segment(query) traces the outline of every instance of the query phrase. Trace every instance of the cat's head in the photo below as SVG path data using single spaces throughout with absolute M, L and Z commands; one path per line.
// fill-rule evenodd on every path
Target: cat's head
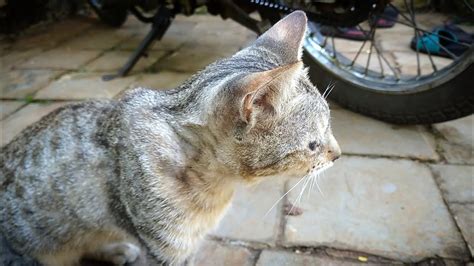
M 288 175 L 303 176 L 313 171 L 328 167 L 340 156 L 341 152 L 337 142 L 333 136 L 330 124 L 330 112 L 327 103 L 309 79 L 301 61 L 304 37 L 306 30 L 307 18 L 303 12 L 297 11 L 284 18 L 256 40 L 254 44 L 238 53 L 231 58 L 215 65 L 216 71 L 226 71 L 237 73 L 226 82 L 219 94 L 213 109 L 214 122 L 213 131 L 220 135 L 218 156 L 220 160 L 231 163 L 245 179 L 251 181 L 260 179 L 260 177 L 284 174 Z

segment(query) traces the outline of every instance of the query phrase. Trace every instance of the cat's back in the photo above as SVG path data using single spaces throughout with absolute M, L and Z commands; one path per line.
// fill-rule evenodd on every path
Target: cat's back
M 73 104 L 57 109 L 23 131 L 11 142 L 0 150 L 0 219 L 0 226 L 5 236 L 18 241 L 18 245 L 35 240 L 53 243 L 62 241 L 58 239 L 47 239 L 55 234 L 46 234 L 41 237 L 34 237 L 35 234 L 28 225 L 42 224 L 45 228 L 56 228 L 63 231 L 67 227 L 74 227 L 70 218 L 82 212 L 82 220 L 93 222 L 100 219 L 101 214 L 90 213 L 87 209 L 100 210 L 106 208 L 106 196 L 103 191 L 106 183 L 106 177 L 111 175 L 114 165 L 105 138 L 101 136 L 101 132 L 109 121 L 109 116 L 113 111 L 116 103 L 112 101 L 92 101 Z
M 33 170 L 37 172 L 40 167 L 47 166 L 50 168 L 70 162 L 80 163 L 84 158 L 88 160 L 92 159 L 91 156 L 96 157 L 96 153 L 101 140 L 98 136 L 99 130 L 107 122 L 106 119 L 107 114 L 112 111 L 115 103 L 111 101 L 89 101 L 91 102 L 75 103 L 59 108 L 45 116 L 41 120 L 25 129 L 9 143 L 0 149 L 0 167 L 4 170 L 13 170 L 16 172 L 27 172 Z

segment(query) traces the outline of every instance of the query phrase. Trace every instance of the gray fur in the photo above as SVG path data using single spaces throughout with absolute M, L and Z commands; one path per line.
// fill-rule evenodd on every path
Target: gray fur
M 127 92 L 120 100 L 98 101 L 72 104 L 53 112 L 25 130 L 1 150 L 0 167 L 0 232 L 16 253 L 32 257 L 44 263 L 54 265 L 56 253 L 71 249 L 81 256 L 90 255 L 92 251 L 87 249 L 96 244 L 82 243 L 87 240 L 102 245 L 103 239 L 94 237 L 95 232 L 105 232 L 107 242 L 123 241 L 137 244 L 146 254 L 150 265 L 161 263 L 179 264 L 185 260 L 209 230 L 215 226 L 227 208 L 236 182 L 255 182 L 265 177 L 280 174 L 304 175 L 338 157 L 340 153 L 329 126 L 329 110 L 326 102 L 308 79 L 305 70 L 299 69 L 283 80 L 272 81 L 266 90 L 253 91 L 256 100 L 252 104 L 251 123 L 243 121 L 239 113 L 249 75 L 299 62 L 301 54 L 301 43 L 306 26 L 306 18 L 302 12 L 295 12 L 257 40 L 255 44 L 239 52 L 232 57 L 212 64 L 177 88 L 169 91 L 159 91 L 140 88 Z M 274 36 L 284 36 L 289 29 L 288 22 L 298 28 L 297 35 L 277 40 Z M 316 151 L 309 150 L 308 142 L 317 142 Z M 271 105 L 271 112 L 267 111 L 266 104 Z M 114 235 L 113 241 L 106 234 Z M 77 257 L 69 263 L 77 263 Z

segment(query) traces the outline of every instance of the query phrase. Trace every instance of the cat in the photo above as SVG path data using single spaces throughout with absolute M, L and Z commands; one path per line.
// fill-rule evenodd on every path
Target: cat
M 0 171 L 0 263 L 26 263 L 32 260 L 44 265 L 77 265 L 83 257 L 112 262 L 116 265 L 139 265 L 181 265 L 196 248 L 207 233 L 216 226 L 230 204 L 236 183 L 253 183 L 279 175 L 303 177 L 325 168 L 340 156 L 341 152 L 331 130 L 328 104 L 308 78 L 301 59 L 307 20 L 305 13 L 297 10 L 281 20 L 249 46 L 229 58 L 213 63 L 175 89 L 163 91 L 139 88 L 126 92 L 119 100 L 99 100 L 73 104 L 56 110 L 26 129 L 1 150 Z

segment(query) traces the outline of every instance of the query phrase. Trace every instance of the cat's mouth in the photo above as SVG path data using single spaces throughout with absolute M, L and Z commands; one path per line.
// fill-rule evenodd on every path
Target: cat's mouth
M 319 174 L 323 172 L 333 166 L 335 164 L 331 161 L 328 162 L 322 165 L 317 166 L 317 165 L 312 167 L 312 169 L 310 171 L 311 174 Z

